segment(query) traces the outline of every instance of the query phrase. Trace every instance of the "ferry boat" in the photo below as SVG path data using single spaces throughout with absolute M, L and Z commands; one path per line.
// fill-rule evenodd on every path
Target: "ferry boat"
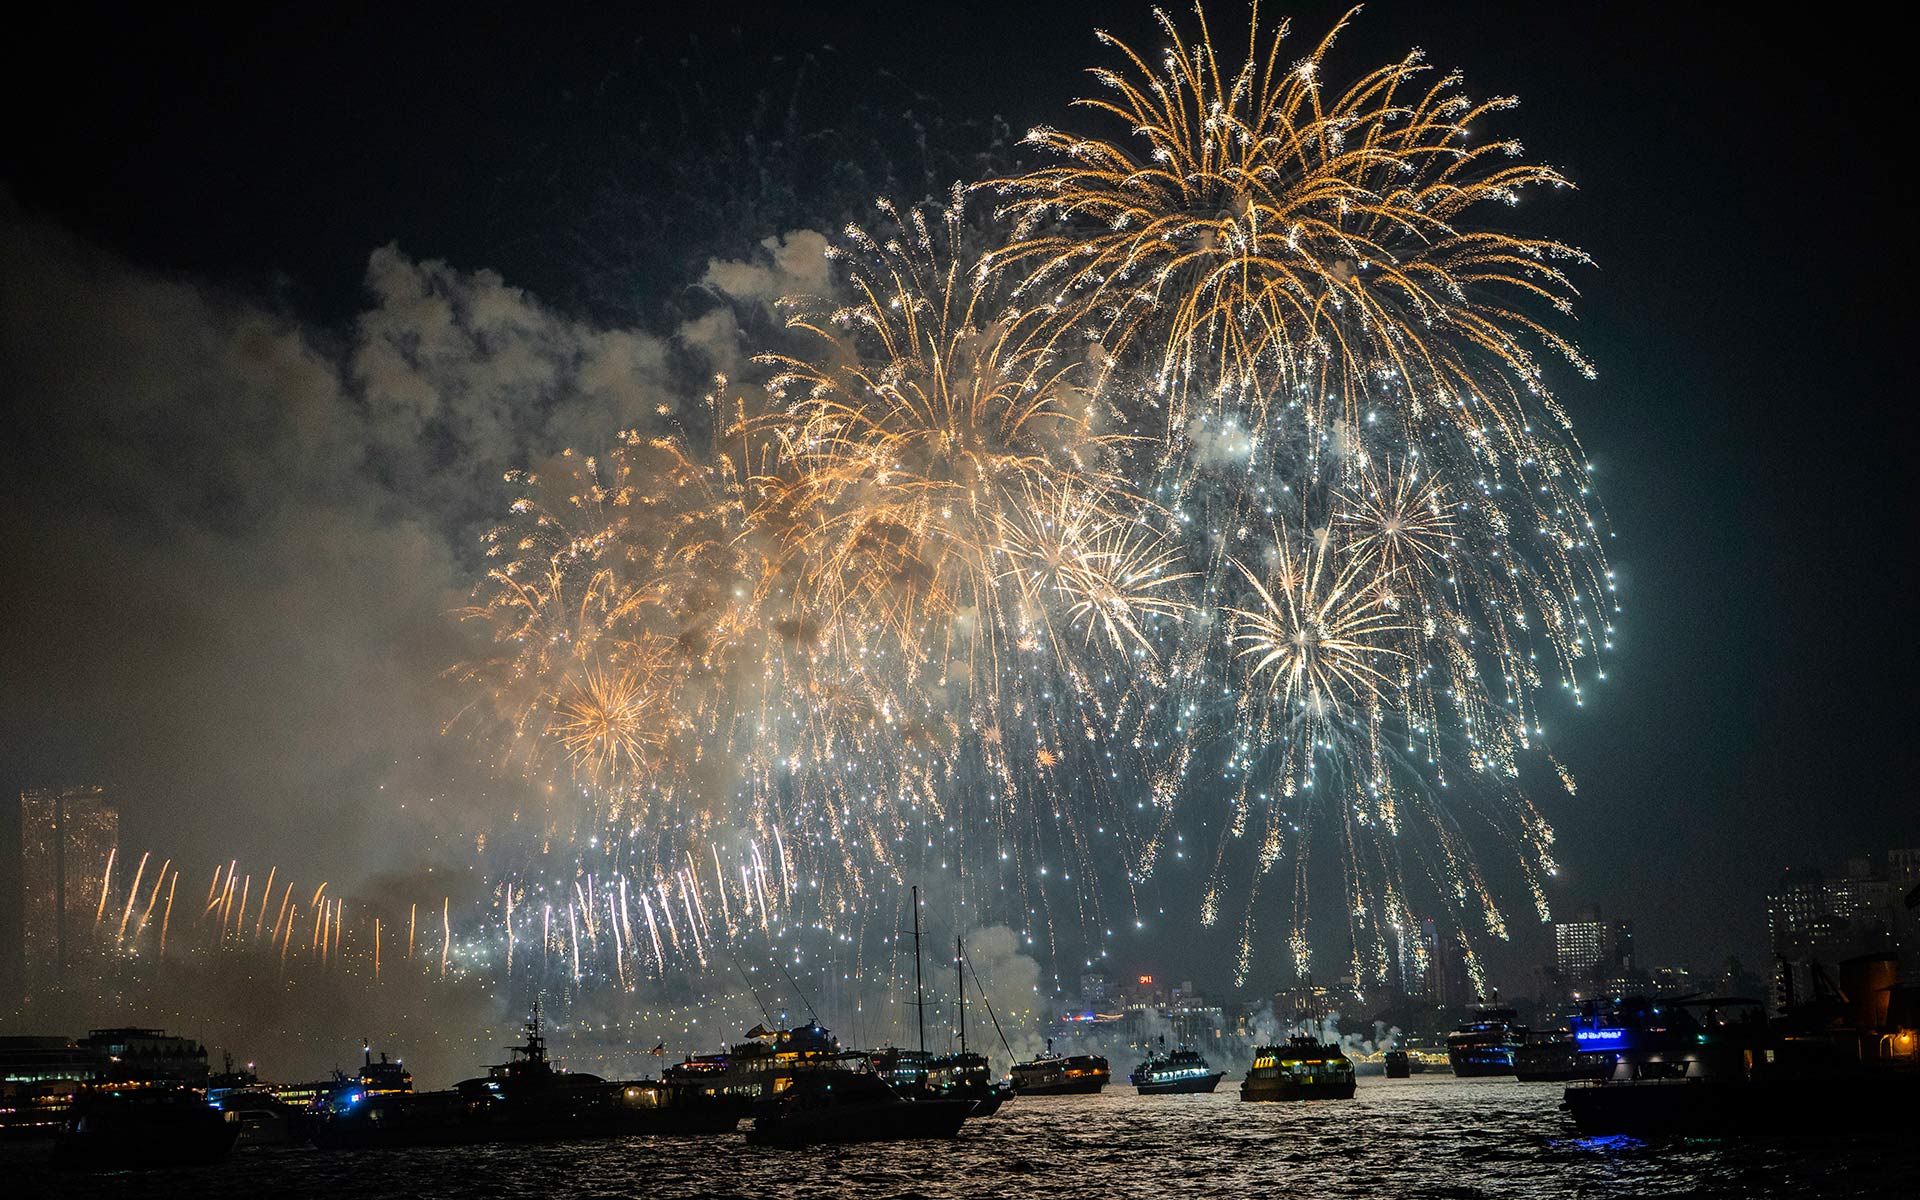
M 1170 1054 L 1155 1054 L 1137 1067 L 1129 1076 L 1129 1081 L 1140 1095 L 1206 1094 L 1214 1091 L 1226 1072 L 1213 1070 L 1208 1063 L 1198 1052 L 1187 1046 L 1180 1046 Z
M 836 1037 L 814 1020 L 784 1032 L 757 1025 L 747 1033 L 749 1041 L 734 1044 L 726 1053 L 692 1056 L 662 1072 L 663 1082 L 687 1087 L 696 1095 L 730 1101 L 739 1117 L 748 1115 L 754 1102 L 777 1094 L 790 1086 L 797 1074 L 815 1067 L 836 1065 L 843 1052 Z
M 1355 1095 L 1356 1084 L 1353 1064 L 1337 1044 L 1324 1044 L 1310 1036 L 1293 1036 L 1283 1045 L 1264 1046 L 1256 1049 L 1254 1062 L 1241 1086 L 1241 1099 L 1247 1101 L 1282 1101 L 1328 1099 L 1350 1099 Z
M 1053 1039 L 1048 1038 L 1046 1052 L 1033 1060 L 1014 1064 L 1011 1077 L 1013 1090 L 1016 1095 L 1098 1094 L 1110 1080 L 1110 1064 L 1105 1057 L 1089 1054 L 1061 1056 L 1053 1053 Z
M 1455 1075 L 1464 1078 L 1514 1075 L 1515 1055 L 1527 1033 L 1526 1027 L 1518 1024 L 1516 1011 L 1505 1008 L 1480 1008 L 1474 1017 L 1448 1036 L 1448 1056 Z

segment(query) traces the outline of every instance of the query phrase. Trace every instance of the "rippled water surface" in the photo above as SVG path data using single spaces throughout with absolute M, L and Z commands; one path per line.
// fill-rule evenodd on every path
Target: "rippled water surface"
M 1733 1197 L 1920 1196 L 1920 1140 L 1696 1141 L 1648 1144 L 1625 1139 L 1581 1139 L 1560 1108 L 1560 1086 L 1442 1077 L 1397 1081 L 1365 1077 L 1353 1102 L 1254 1104 L 1241 1102 L 1231 1079 L 1212 1096 L 1142 1098 L 1119 1086 L 1100 1096 L 1017 1099 L 992 1119 L 967 1125 L 958 1140 L 795 1151 L 748 1147 L 740 1136 L 698 1140 L 634 1139 L 549 1145 L 327 1153 L 313 1150 L 243 1149 L 221 1167 L 75 1178 L 16 1162 L 5 1163 L 8 1195 L 263 1197 L 639 1197 L 1235 1197 Z

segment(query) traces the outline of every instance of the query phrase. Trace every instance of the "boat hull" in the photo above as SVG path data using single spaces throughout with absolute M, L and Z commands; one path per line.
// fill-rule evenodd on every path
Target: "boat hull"
M 1324 1100 L 1350 1100 L 1355 1096 L 1356 1086 L 1354 1080 L 1303 1083 L 1290 1079 L 1247 1079 L 1241 1085 L 1241 1100 L 1257 1102 L 1282 1102 Z
M 1208 1094 L 1214 1092 L 1225 1073 L 1216 1072 L 1205 1076 L 1160 1082 L 1148 1082 L 1132 1081 L 1139 1095 Z
M 1016 1081 L 1013 1086 L 1015 1094 L 1022 1096 L 1077 1095 L 1098 1094 L 1109 1082 L 1109 1076 L 1085 1077 L 1024 1085 Z
M 794 1146 L 949 1138 L 954 1137 L 976 1103 L 968 1100 L 918 1100 L 898 1102 L 857 1111 L 842 1109 L 792 1112 L 758 1118 L 745 1137 L 751 1145 Z
M 1565 1092 L 1565 1106 L 1582 1133 L 1589 1136 L 1676 1137 L 1766 1135 L 1825 1135 L 1911 1131 L 1913 1114 L 1920 1105 L 1920 1075 L 1815 1079 L 1690 1079 L 1645 1080 L 1570 1085 Z
M 53 1165 L 69 1170 L 101 1170 L 195 1166 L 222 1162 L 229 1156 L 240 1134 L 240 1123 L 225 1121 L 219 1113 L 206 1109 L 212 1119 L 86 1118 L 60 1133 L 53 1145 Z
M 350 1149 L 515 1142 L 552 1142 L 642 1135 L 697 1136 L 733 1132 L 741 1117 L 736 1105 L 707 1100 L 649 1108 L 569 1103 L 567 1097 L 547 1105 L 536 1101 L 476 1103 L 454 1093 L 425 1093 L 384 1099 L 353 1112 L 333 1115 L 316 1125 L 311 1138 L 321 1149 Z

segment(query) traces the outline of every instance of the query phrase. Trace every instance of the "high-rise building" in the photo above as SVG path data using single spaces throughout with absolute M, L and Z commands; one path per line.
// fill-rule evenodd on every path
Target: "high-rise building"
M 1896 949 L 1896 932 L 1904 906 L 1889 875 L 1869 858 L 1856 858 L 1840 873 L 1788 871 L 1767 899 L 1770 946 L 1774 961 L 1772 1001 L 1779 1009 L 1813 996 L 1817 971 L 1832 977 L 1840 961 L 1858 955 Z M 1907 852 L 1896 852 L 1888 861 L 1896 867 Z
M 1833 975 L 1840 960 L 1860 954 L 1894 951 L 1898 956 L 1902 981 L 1920 985 L 1920 849 L 1888 850 L 1882 863 L 1870 857 L 1851 858 L 1841 872 L 1788 871 L 1767 901 L 1770 942 L 1773 956 L 1773 1001 L 1777 1007 L 1811 997 L 1816 967 Z
M 32 989 L 59 982 L 92 964 L 98 947 L 94 937 L 96 912 L 119 836 L 119 810 L 101 788 L 34 789 L 21 795 L 22 942 L 27 986 Z
M 1455 1008 L 1475 1000 L 1458 939 L 1444 934 L 1435 919 L 1425 918 L 1410 930 L 1395 932 L 1392 961 L 1397 975 L 1391 982 L 1400 998 L 1418 1007 Z
M 1575 991 L 1597 986 L 1605 987 L 1608 981 L 1630 975 L 1634 968 L 1633 927 L 1630 921 L 1601 919 L 1598 908 L 1592 908 L 1576 920 L 1554 922 L 1553 927 L 1556 972 L 1563 987 Z

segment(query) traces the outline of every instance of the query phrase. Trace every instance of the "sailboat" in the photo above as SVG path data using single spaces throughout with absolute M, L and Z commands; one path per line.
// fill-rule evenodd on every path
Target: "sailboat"
M 974 1106 L 970 1115 L 975 1118 L 990 1116 L 1011 1096 L 1011 1089 L 993 1080 L 990 1065 L 984 1056 L 968 1050 L 966 1036 L 966 1010 L 964 972 L 965 958 L 963 940 L 956 936 L 956 976 L 958 987 L 957 1024 L 959 1052 L 933 1058 L 927 1063 L 925 1083 L 928 1091 L 935 1096 L 969 1099 Z
M 973 1099 L 943 1097 L 926 1090 L 897 1088 L 875 1070 L 849 1070 L 830 1060 L 794 1074 L 789 1086 L 757 1104 L 753 1126 L 746 1138 L 753 1144 L 785 1146 L 953 1137 L 976 1106 Z M 920 1042 L 923 1061 L 925 1054 L 924 1006 L 919 957 L 918 887 L 913 889 L 916 960 L 916 1001 L 920 1008 Z M 832 1057 L 843 1060 L 869 1057 L 856 1052 Z

